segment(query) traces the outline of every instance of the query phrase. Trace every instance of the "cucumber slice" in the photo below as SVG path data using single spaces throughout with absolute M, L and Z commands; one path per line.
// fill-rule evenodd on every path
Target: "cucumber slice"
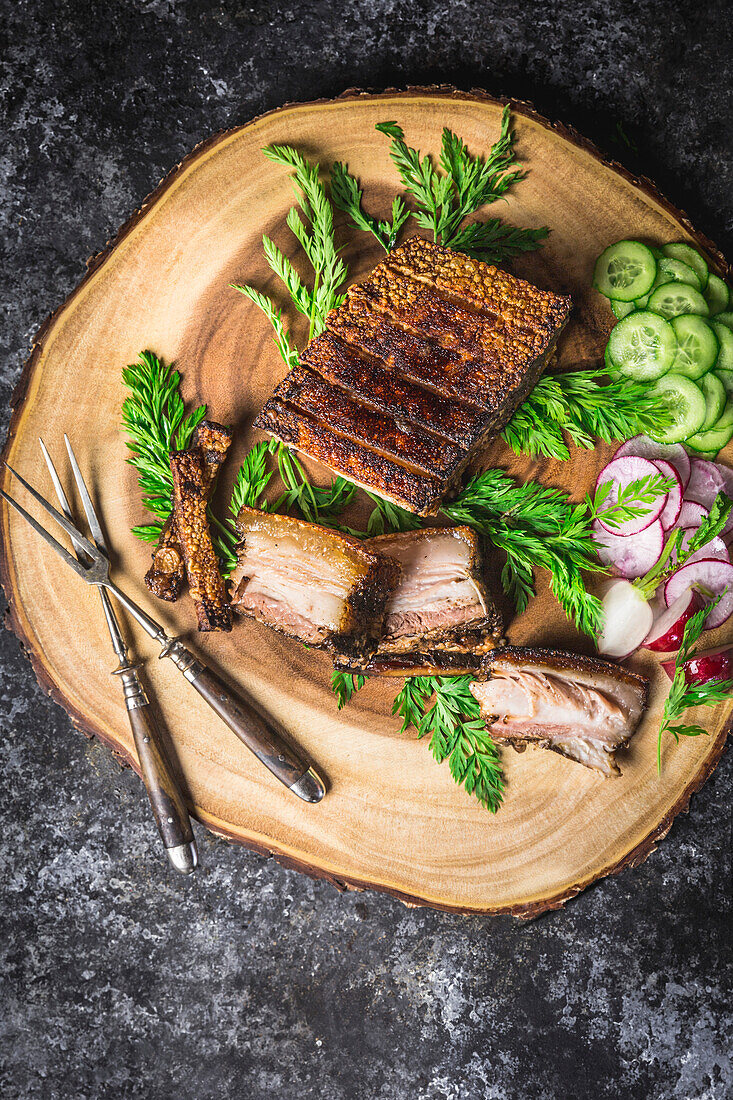
M 703 393 L 706 403 L 706 417 L 700 430 L 704 432 L 714 427 L 721 416 L 725 407 L 727 396 L 725 388 L 719 378 L 712 372 L 708 372 L 698 383 Z
M 716 369 L 712 372 L 716 376 L 723 386 L 727 395 L 730 397 L 733 393 L 733 371 L 728 371 Z
M 719 351 L 719 342 L 710 324 L 704 319 L 694 314 L 683 314 L 672 319 L 671 323 L 678 341 L 677 355 L 672 370 L 694 380 L 699 378 L 716 365 Z
M 720 323 L 733 330 L 733 312 L 721 312 L 714 316 L 716 322 Z
M 708 279 L 708 267 L 704 258 L 696 249 L 685 243 L 673 243 L 663 246 L 662 250 L 665 256 L 684 262 L 695 271 L 700 281 L 701 289 L 706 287 Z
M 672 414 L 673 419 L 669 426 L 656 433 L 649 433 L 654 440 L 661 443 L 678 443 L 699 432 L 705 419 L 706 411 L 706 401 L 700 388 L 690 379 L 675 373 L 669 373 L 657 381 L 649 392 L 659 400 Z
M 722 371 L 733 371 L 733 331 L 723 324 L 714 319 L 710 322 L 710 326 L 714 331 L 720 345 L 719 353 L 715 365 L 716 369 Z
M 649 300 L 650 294 L 647 294 L 634 301 L 634 307 L 639 310 L 646 309 Z
M 695 270 L 688 263 L 669 257 L 664 257 L 657 263 L 657 274 L 652 288 L 672 282 L 680 282 L 692 286 L 696 289 L 702 290 L 702 283 Z
M 611 333 L 608 346 L 611 360 L 624 375 L 639 381 L 649 381 L 659 378 L 672 368 L 677 350 L 677 341 L 672 325 L 654 313 L 636 310 L 615 325 Z
M 596 262 L 594 274 L 594 285 L 605 297 L 621 301 L 631 301 L 645 294 L 650 290 L 656 275 L 656 262 L 649 248 L 637 241 L 622 240 L 606 248 L 601 254 Z
M 706 431 L 702 431 L 690 437 L 687 442 L 689 446 L 698 451 L 710 452 L 717 452 L 727 445 L 733 437 L 733 423 L 729 427 L 717 428 Z
M 708 315 L 708 306 L 700 291 L 686 284 L 679 282 L 674 282 L 659 287 L 651 294 L 648 304 L 648 309 L 667 319 L 684 314 Z
M 733 426 L 733 400 L 729 397 L 724 408 L 723 412 L 714 426 L 715 429 L 726 429 Z
M 618 319 L 622 319 L 635 309 L 636 307 L 634 302 L 619 301 L 611 299 L 610 303 L 613 314 Z
M 684 445 L 692 452 L 692 456 L 707 460 L 713 461 L 717 458 L 719 453 L 717 450 L 711 451 L 699 451 L 691 447 L 688 440 Z
M 723 280 L 713 273 L 710 273 L 707 285 L 703 293 L 705 299 L 708 304 L 710 316 L 713 316 L 727 310 L 730 298 L 729 288 Z

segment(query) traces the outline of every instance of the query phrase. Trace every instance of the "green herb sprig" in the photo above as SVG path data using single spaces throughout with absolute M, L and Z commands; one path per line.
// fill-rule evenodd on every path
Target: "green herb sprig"
M 122 379 L 129 392 L 122 405 L 122 423 L 128 437 L 126 445 L 132 453 L 128 461 L 137 470 L 143 505 L 157 517 L 157 522 L 135 526 L 132 530 L 136 537 L 155 544 L 160 537 L 164 523 L 172 510 L 172 479 L 169 460 L 171 450 L 187 448 L 195 428 L 206 416 L 207 406 L 201 405 L 187 415 L 179 389 L 181 376 L 171 365 L 164 365 L 151 351 L 142 351 L 136 364 L 130 365 L 123 370 Z M 209 509 L 209 520 L 216 529 L 211 537 L 226 576 L 236 565 L 235 545 L 238 539 L 230 527 L 220 522 Z
M 368 678 L 363 675 L 344 672 L 338 670 L 334 670 L 331 679 L 331 689 L 337 700 L 337 707 L 340 710 L 350 701 L 354 694 L 365 686 Z
M 407 679 L 394 701 L 392 713 L 401 716 L 403 731 L 413 725 L 419 738 L 430 735 L 429 748 L 438 763 L 448 760 L 451 776 L 491 812 L 497 811 L 503 799 L 504 783 L 499 755 L 480 715 L 479 705 L 470 691 L 471 676 L 453 677 L 420 676 Z
M 629 439 L 639 434 L 657 433 L 669 424 L 669 411 L 652 396 L 647 385 L 626 379 L 610 379 L 602 368 L 543 376 L 502 431 L 502 437 L 516 453 L 536 457 L 541 455 L 563 461 L 570 457 L 565 435 L 578 447 L 593 449 L 598 438 L 608 443 Z
M 573 505 L 564 491 L 545 487 L 536 482 L 518 483 L 503 471 L 494 469 L 477 475 L 470 480 L 454 502 L 443 507 L 442 512 L 456 524 L 467 524 L 487 537 L 500 549 L 504 550 L 507 558 L 501 576 L 504 589 L 513 599 L 518 611 L 523 611 L 534 594 L 534 569 L 539 566 L 549 572 L 553 594 L 571 619 L 584 632 L 595 636 L 600 628 L 601 602 L 586 590 L 582 573 L 604 571 L 597 555 L 587 503 Z
M 650 599 L 659 587 L 684 565 L 692 555 L 721 533 L 726 525 L 733 503 L 722 491 L 716 497 L 707 516 L 705 516 L 686 547 L 682 550 L 681 543 L 684 532 L 678 529 L 670 535 L 656 564 L 642 577 L 632 582 L 642 593 L 646 599 Z
M 721 594 L 692 616 L 685 626 L 682 643 L 675 661 L 675 673 L 669 695 L 665 703 L 662 724 L 658 734 L 657 753 L 657 770 L 661 773 L 661 750 L 664 733 L 671 733 L 678 744 L 681 736 L 692 737 L 705 734 L 707 730 L 696 724 L 675 723 L 688 708 L 699 706 L 714 706 L 733 697 L 733 680 L 713 679 L 701 684 L 687 683 L 684 666 L 692 655 L 692 651 L 705 628 L 706 620 L 721 598 Z
M 439 163 L 442 175 L 430 157 L 407 145 L 402 128 L 394 121 L 377 124 L 376 129 L 391 138 L 390 153 L 404 187 L 414 206 L 409 210 L 399 196 L 393 201 L 391 222 L 378 220 L 364 210 L 362 189 L 343 163 L 337 162 L 331 170 L 331 193 L 335 205 L 349 215 L 353 227 L 371 233 L 388 253 L 395 247 L 401 228 L 412 215 L 420 227 L 431 231 L 434 241 L 488 262 L 501 263 L 523 252 L 537 249 L 548 234 L 547 228 L 525 229 L 512 226 L 495 219 L 463 225 L 465 218 L 505 195 L 511 186 L 524 178 L 525 174 L 518 166 L 515 151 L 516 138 L 510 126 L 509 106 L 502 113 L 500 135 L 486 157 L 472 156 L 463 140 L 447 128 L 443 130 Z
M 636 479 L 619 489 L 615 500 L 609 500 L 615 483 L 610 479 L 601 483 L 593 496 L 587 495 L 586 500 L 591 520 L 601 519 L 606 526 L 618 529 L 623 524 L 647 514 L 657 499 L 670 491 L 676 484 L 675 480 L 660 474 L 655 474 Z
M 335 243 L 332 205 L 323 182 L 319 179 L 320 165 L 312 163 L 290 146 L 273 145 L 263 149 L 264 155 L 275 163 L 291 170 L 301 214 L 295 206 L 287 213 L 287 225 L 299 242 L 313 270 L 313 286 L 307 286 L 291 262 L 268 236 L 263 236 L 263 247 L 268 264 L 283 283 L 295 307 L 309 321 L 308 340 L 324 331 L 326 314 L 343 300 L 340 290 L 347 276 L 347 268 Z M 297 363 L 298 353 L 292 336 L 285 326 L 282 313 L 272 300 L 249 285 L 230 284 L 232 288 L 245 295 L 266 314 L 274 330 L 274 338 L 280 354 L 289 369 Z

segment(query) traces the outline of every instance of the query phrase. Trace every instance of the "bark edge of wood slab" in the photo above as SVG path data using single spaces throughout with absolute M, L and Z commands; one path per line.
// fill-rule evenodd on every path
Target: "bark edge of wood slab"
M 215 833 L 343 889 L 370 889 L 445 911 L 531 917 L 561 906 L 595 880 L 644 861 L 718 764 L 730 727 L 730 708 L 703 715 L 711 735 L 665 751 L 662 779 L 656 780 L 653 762 L 664 680 L 655 680 L 649 718 L 619 762 L 625 774 L 620 780 L 600 780 L 550 752 L 506 753 L 507 803 L 492 818 L 430 759 L 427 746 L 399 733 L 388 711 L 396 685 L 371 682 L 340 715 L 329 691 L 327 661 L 253 624 L 238 624 L 231 635 L 207 636 L 206 651 L 292 735 L 329 778 L 329 796 L 313 816 L 253 762 L 207 706 L 154 661 L 147 666 L 189 790 L 191 811 Z M 323 160 L 346 160 L 365 186 L 366 203 L 377 206 L 398 187 L 385 139 L 372 124 L 397 116 L 410 142 L 424 151 L 437 148 L 445 124 L 478 150 L 495 141 L 502 102 L 481 91 L 438 87 L 369 93 L 351 90 L 336 99 L 283 107 L 200 143 L 155 189 L 102 252 L 90 259 L 85 279 L 41 326 L 11 400 L 13 411 L 3 455 L 33 479 L 39 427 L 48 435 L 77 419 L 80 459 L 98 481 L 99 499 L 118 557 L 114 575 L 126 575 L 143 603 L 150 548 L 128 532 L 145 517 L 119 425 L 120 368 L 149 346 L 182 371 L 187 402 L 207 401 L 210 415 L 236 426 L 236 440 L 223 477 L 226 493 L 244 451 L 254 440 L 250 424 L 283 372 L 264 319 L 226 284 L 243 279 L 273 293 L 259 243 L 263 230 L 294 255 L 284 218 L 293 201 L 288 173 L 267 162 L 258 149 L 269 142 L 290 141 Z M 610 235 L 690 240 L 706 252 L 719 273 L 730 278 L 730 268 L 716 247 L 645 178 L 632 175 L 573 130 L 540 117 L 530 104 L 512 101 L 520 160 L 530 171 L 499 212 L 517 224 L 552 228 L 546 247 L 512 265 L 521 276 L 574 297 L 575 309 L 559 350 L 560 366 L 597 364 L 613 318 L 591 286 L 593 260 Z M 121 700 L 112 698 L 97 666 L 108 642 L 96 600 L 54 583 L 56 564 L 3 511 L 0 515 L 0 576 L 9 602 L 7 625 L 18 635 L 42 688 L 68 711 L 76 728 L 108 745 L 122 762 L 140 768 Z M 583 494 L 612 449 L 575 453 L 566 464 L 515 459 L 502 444 L 493 444 L 486 462 Z M 511 642 L 574 648 L 574 635 L 543 586 L 532 610 L 509 628 Z M 356 279 L 379 259 L 379 248 L 354 230 L 345 251 Z M 71 631 L 72 612 L 90 634 L 75 674 L 58 656 Z M 194 628 L 188 600 L 165 606 L 151 598 L 146 606 L 179 632 Z M 637 668 L 656 677 L 654 658 L 641 654 Z M 94 431 L 81 438 L 86 409 Z

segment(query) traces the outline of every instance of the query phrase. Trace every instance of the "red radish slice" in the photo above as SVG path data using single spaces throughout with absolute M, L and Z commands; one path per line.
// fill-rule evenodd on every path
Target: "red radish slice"
M 679 529 L 692 528 L 697 529 L 702 521 L 709 515 L 708 511 L 699 504 L 691 501 L 683 500 L 679 515 L 676 524 Z
M 685 625 L 693 615 L 704 607 L 704 601 L 696 589 L 689 589 L 684 592 L 655 620 L 649 633 L 643 643 L 645 648 L 659 652 L 672 652 L 678 650 L 682 642 Z
M 714 559 L 730 562 L 730 553 L 723 539 L 719 537 L 715 537 L 687 558 L 686 564 L 705 559 Z M 697 528 L 684 528 L 679 550 L 686 550 L 692 537 L 696 534 Z M 674 554 L 671 560 L 674 565 L 676 558 Z
M 698 654 L 691 658 L 683 664 L 686 683 L 704 684 L 714 679 L 727 680 L 733 679 L 733 649 L 729 646 L 722 646 L 704 653 Z M 670 679 L 674 679 L 676 664 L 675 660 L 668 660 L 660 663 Z
M 607 506 L 617 503 L 619 490 L 638 480 L 659 474 L 658 468 L 650 461 L 634 457 L 625 457 L 611 461 L 600 473 L 596 485 L 596 489 L 610 480 L 613 484 L 606 502 Z M 667 493 L 657 499 L 643 515 L 631 519 L 617 527 L 611 527 L 599 520 L 605 530 L 614 535 L 627 536 L 641 532 L 657 520 L 666 506 Z
M 664 543 L 664 533 L 661 523 L 658 519 L 643 531 L 631 537 L 611 534 L 596 521 L 593 526 L 598 555 L 601 561 L 621 577 L 631 579 L 643 576 L 655 565 L 661 555 Z
M 704 459 L 692 458 L 691 463 L 691 470 L 690 479 L 685 490 L 685 499 L 696 502 L 709 510 L 716 496 L 724 487 L 725 483 L 716 463 Z
M 602 627 L 597 643 L 599 652 L 610 657 L 622 658 L 627 656 L 640 646 L 651 628 L 653 617 L 652 609 L 644 598 L 639 589 L 626 580 L 618 580 L 611 583 L 607 589 L 602 601 Z
M 704 559 L 683 566 L 665 583 L 664 598 L 668 607 L 685 591 L 694 585 L 699 585 L 701 589 L 710 591 L 714 595 L 723 594 L 719 603 L 711 612 L 706 622 L 706 629 L 713 629 L 723 624 L 733 612 L 733 564 L 714 559 Z
M 719 492 L 724 492 L 729 496 L 733 491 L 733 475 L 724 467 L 710 461 L 694 458 L 691 462 L 691 472 L 690 481 L 685 491 L 685 499 L 696 502 L 709 510 Z M 733 511 L 721 533 L 725 534 L 733 530 Z
M 674 487 L 668 491 L 668 497 L 667 502 L 659 518 L 665 531 L 671 529 L 676 523 L 682 506 L 683 492 L 682 483 L 675 467 L 666 460 L 658 459 L 653 461 L 662 475 L 675 481 Z
M 663 460 L 668 462 L 675 467 L 684 490 L 688 482 L 691 470 L 691 463 L 690 458 L 681 444 L 663 444 L 655 442 L 645 435 L 638 435 L 622 445 L 613 456 L 613 460 L 623 457 L 631 456 L 647 459 L 651 461 Z

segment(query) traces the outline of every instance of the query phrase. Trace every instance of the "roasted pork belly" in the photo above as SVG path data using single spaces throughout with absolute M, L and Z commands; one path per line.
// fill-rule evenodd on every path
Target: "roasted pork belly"
M 518 647 L 506 647 L 486 654 L 482 664 L 483 679 L 471 683 L 471 690 L 477 700 L 491 736 L 497 741 L 510 743 L 521 750 L 528 742 L 553 750 L 607 776 L 621 775 L 615 757 L 616 751 L 627 744 L 639 724 L 647 703 L 648 683 L 646 679 L 615 664 L 597 659 L 557 651 Z
M 279 385 L 257 419 L 257 425 L 363 487 L 421 515 L 435 514 L 443 497 L 455 487 L 473 453 L 501 430 L 537 381 L 569 316 L 571 299 L 538 289 L 492 266 L 415 237 L 390 254 L 365 281 L 350 288 L 342 305 L 328 313 L 326 331 L 309 343 L 296 369 Z
M 359 665 L 358 659 L 336 665 L 341 669 L 372 674 L 399 675 L 427 674 L 424 670 L 431 668 L 438 674 L 456 674 L 477 670 L 483 654 L 496 645 L 501 636 L 501 619 L 485 587 L 479 539 L 469 527 L 429 528 L 378 536 L 368 540 L 363 545 L 394 560 L 400 566 L 400 580 L 387 602 L 383 631 L 376 654 Z
M 383 634 L 379 646 L 379 653 L 405 652 L 421 645 L 436 649 L 441 639 L 448 641 L 469 630 L 498 634 L 501 626 L 497 612 L 485 588 L 479 540 L 475 532 L 467 526 L 445 528 L 428 528 L 373 537 L 365 543 L 369 548 L 396 561 L 401 569 L 400 579 L 387 604 Z
M 260 512 L 246 507 L 237 516 L 237 526 L 243 540 L 239 550 L 239 563 L 232 577 L 234 588 L 232 606 L 235 611 L 256 618 L 277 630 L 316 648 L 325 648 L 354 658 L 367 657 L 375 650 L 381 634 L 386 602 L 399 577 L 399 566 L 392 560 L 368 549 L 358 541 L 323 527 L 278 514 Z

